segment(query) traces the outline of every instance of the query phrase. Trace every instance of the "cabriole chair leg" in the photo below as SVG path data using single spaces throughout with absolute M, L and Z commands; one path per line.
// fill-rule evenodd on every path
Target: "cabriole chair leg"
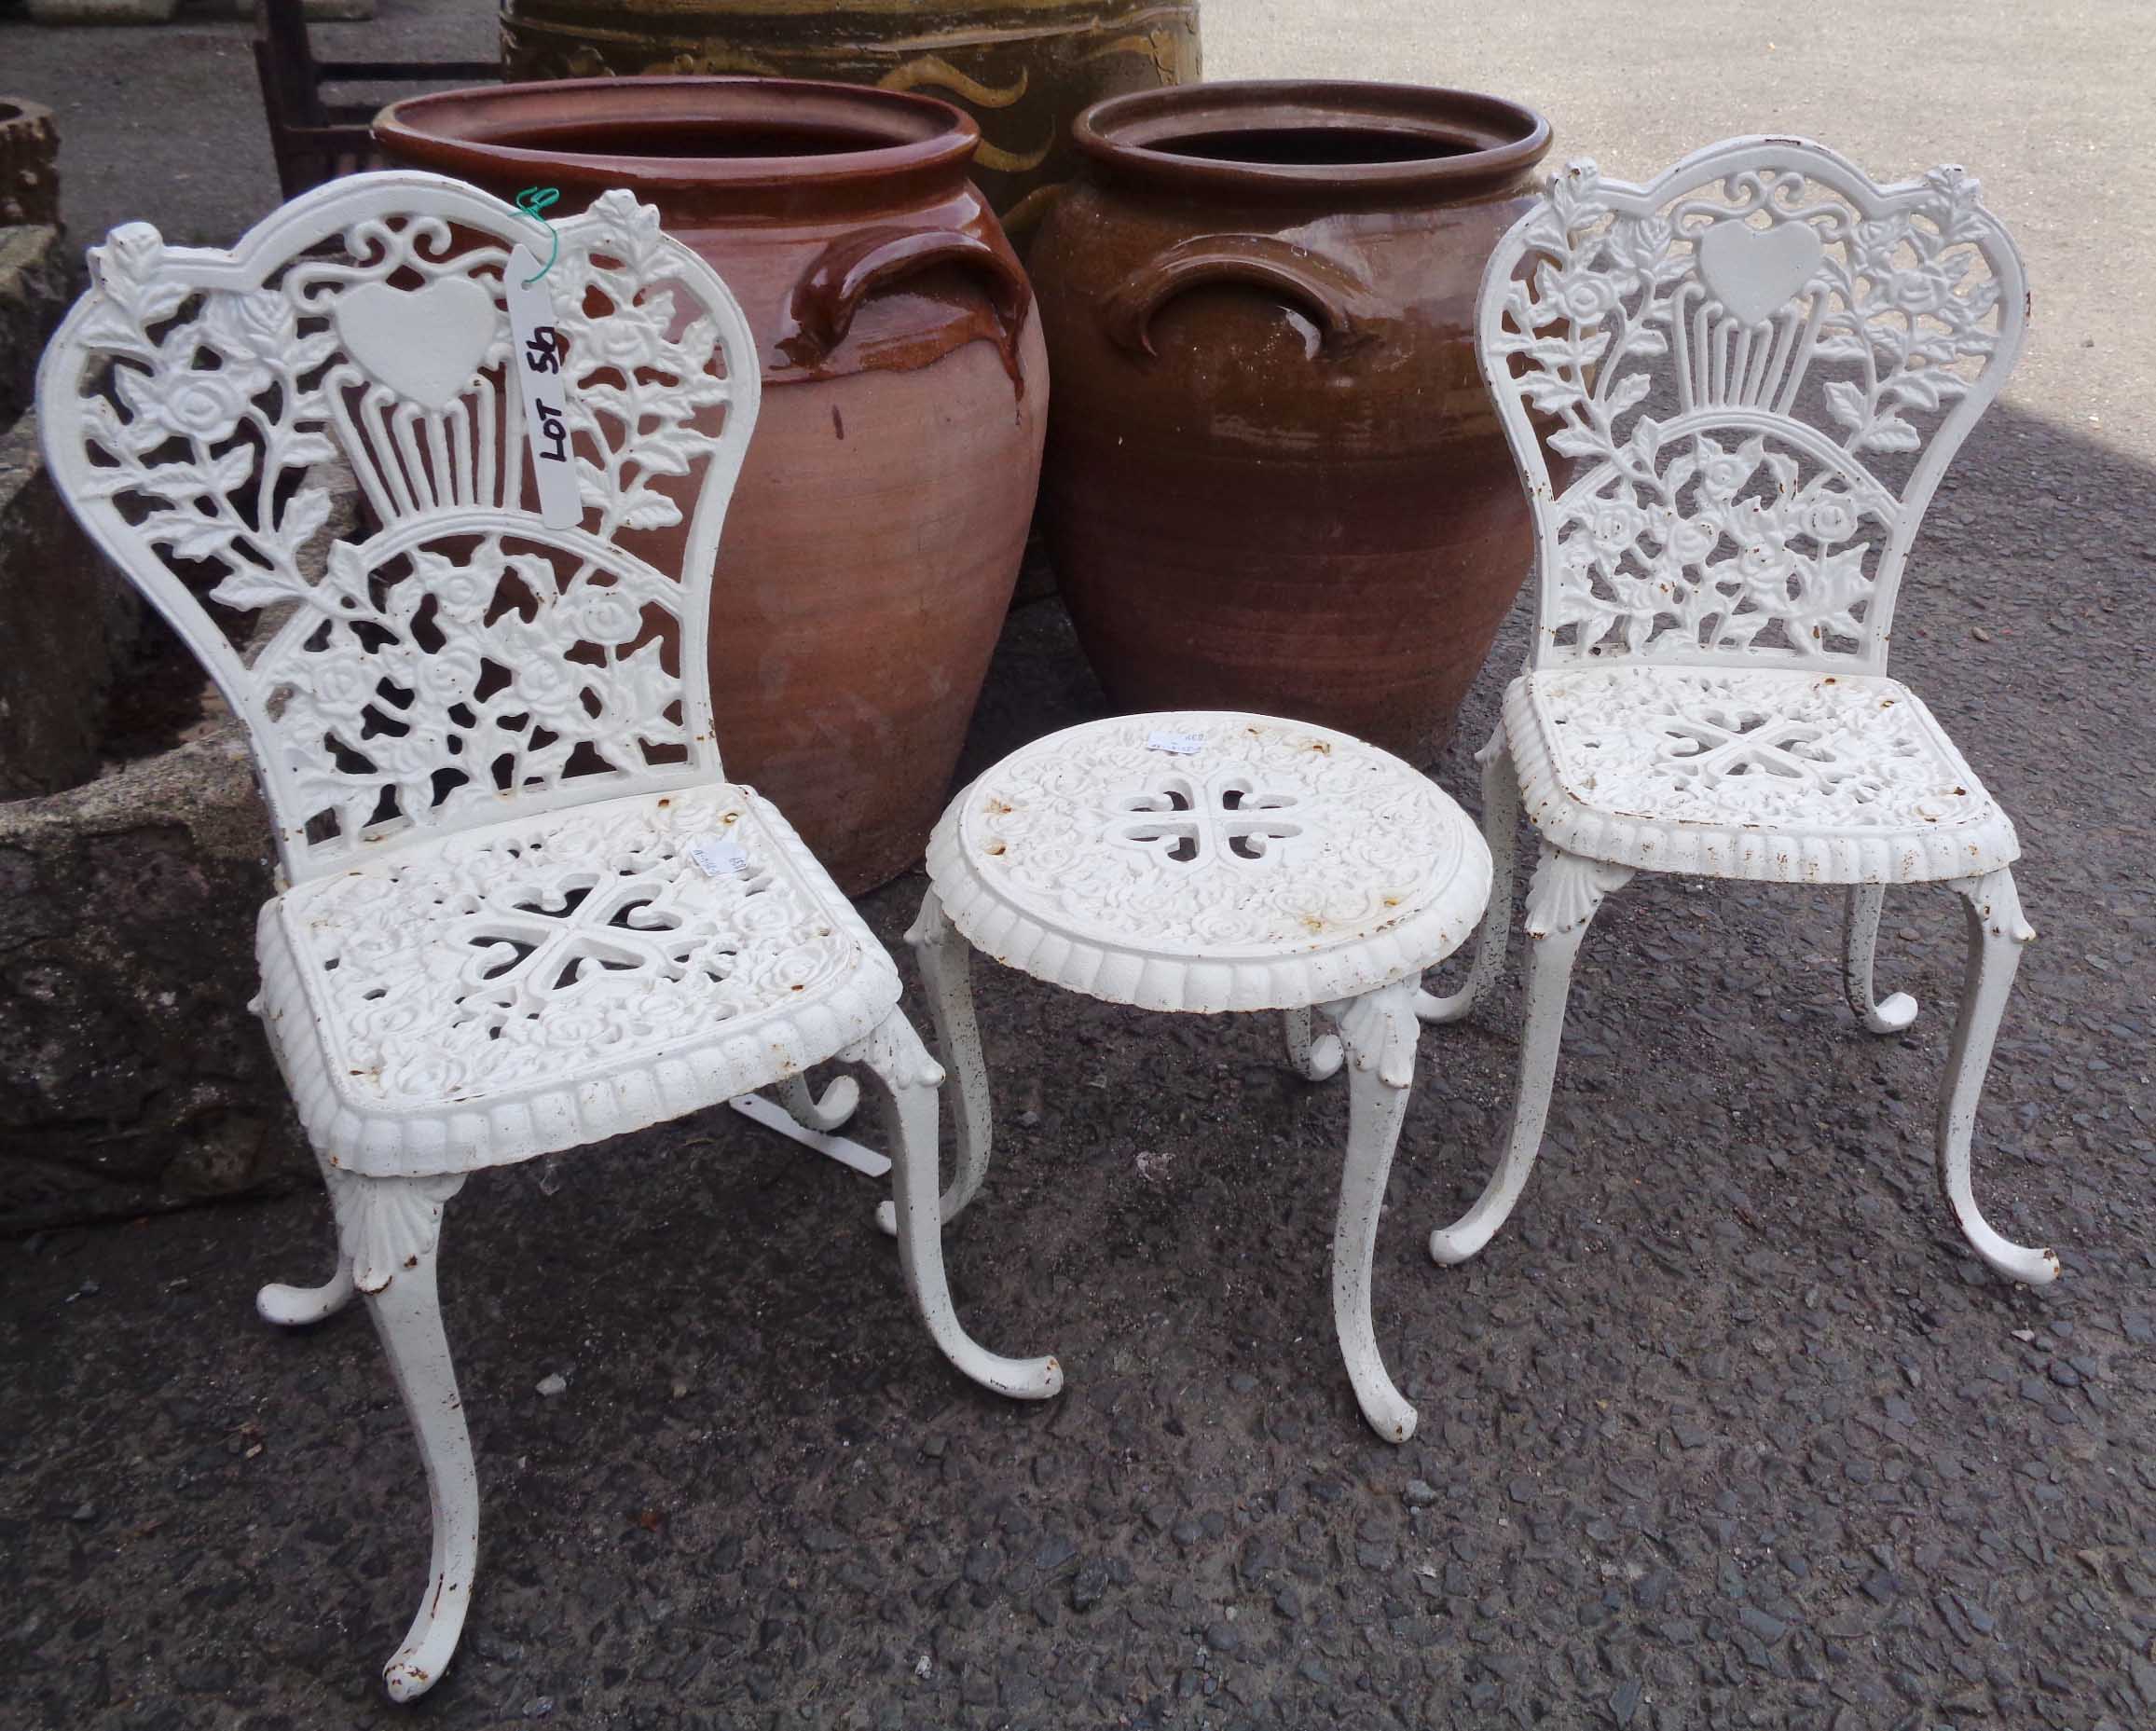
M 1502 720 L 1476 758 L 1482 766 L 1483 835 L 1491 858 L 1491 885 L 1467 982 L 1459 992 L 1442 997 L 1424 991 L 1417 994 L 1414 1010 L 1422 1022 L 1437 1025 L 1463 1020 L 1494 983 L 1502 970 L 1506 951 L 1513 903 L 1514 841 L 1519 804 L 1518 785 Z
M 955 1167 L 952 1183 L 941 1196 L 941 1221 L 947 1224 L 968 1204 L 982 1185 L 989 1160 L 994 1133 L 988 1079 L 970 985 L 971 950 L 952 926 L 933 888 L 926 893 L 917 918 L 905 936 L 915 954 L 924 980 L 930 1017 L 944 1063 L 955 1079 Z M 878 1203 L 877 1224 L 887 1234 L 896 1234 L 896 1215 L 892 1201 Z
M 404 1642 L 384 1668 L 384 1683 L 391 1698 L 405 1702 L 424 1694 L 439 1680 L 455 1652 L 468 1609 L 477 1558 L 479 1503 L 475 1466 L 438 1302 L 437 1256 L 444 1206 L 462 1187 L 466 1175 L 374 1179 L 332 1171 L 328 1177 L 342 1246 L 354 1284 L 366 1300 L 419 1445 L 432 1504 L 432 1556 L 426 1587 Z
M 282 1326 L 303 1326 L 318 1323 L 344 1309 L 355 1295 L 350 1261 L 339 1245 L 336 1266 L 329 1279 L 318 1286 L 305 1287 L 280 1283 L 266 1284 L 256 1294 L 256 1310 L 265 1321 Z M 325 1185 L 330 1185 L 333 1199 L 332 1170 L 323 1166 Z M 333 1237 L 336 1235 L 333 1201 Z
M 1883 885 L 1853 885 L 1847 893 L 1845 963 L 1845 984 L 1850 1008 L 1869 1032 L 1883 1035 L 1897 1033 L 1911 1025 L 1919 1010 L 1916 999 L 1899 991 L 1875 1003 L 1874 996 L 1874 956 L 1885 896 Z
M 1545 843 L 1527 899 L 1526 930 L 1531 941 L 1527 969 L 1526 1010 L 1512 1122 L 1504 1152 L 1479 1198 L 1460 1220 L 1433 1231 L 1429 1252 L 1439 1264 L 1456 1264 L 1475 1256 L 1507 1219 L 1532 1169 L 1545 1130 L 1574 959 L 1586 929 L 1604 898 L 1629 880 L 1631 870 L 1566 854 Z
M 1054 1356 L 1018 1360 L 992 1353 L 971 1339 L 957 1319 L 948 1290 L 941 1243 L 942 1209 L 938 1194 L 938 1103 L 942 1073 L 902 1014 L 894 1010 L 876 1030 L 841 1056 L 870 1070 L 885 1097 L 901 1269 L 932 1339 L 954 1366 L 982 1386 L 1010 1397 L 1041 1400 L 1058 1394 L 1064 1379 Z
M 859 1103 L 858 1083 L 847 1075 L 836 1078 L 827 1086 L 820 1097 L 816 1094 L 806 1077 L 797 1076 L 782 1084 L 781 1100 L 787 1111 L 800 1123 L 818 1133 L 835 1133 L 852 1118 Z
M 1283 1011 L 1283 1034 L 1288 1065 L 1302 1078 L 1313 1082 L 1324 1081 L 1339 1071 L 1343 1061 L 1342 1042 L 1336 1033 L 1315 1034 L 1313 1026 L 1313 1011 L 1306 1007 Z
M 2061 1273 L 2058 1258 L 2051 1248 L 2032 1249 L 2007 1241 L 1986 1222 L 1972 1195 L 1971 1146 L 1977 1108 L 1997 1035 L 2023 948 L 2036 934 L 2024 918 L 2011 872 L 2003 869 L 1980 878 L 1957 881 L 1951 886 L 1965 900 L 1969 946 L 1963 996 L 1954 1031 L 1938 1117 L 1938 1151 L 1942 1187 L 1968 1242 L 1986 1264 L 2008 1279 L 2034 1285 L 2049 1284 Z

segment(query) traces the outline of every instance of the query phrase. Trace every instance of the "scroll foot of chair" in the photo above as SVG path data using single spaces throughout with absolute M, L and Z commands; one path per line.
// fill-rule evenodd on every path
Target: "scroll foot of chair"
M 439 1680 L 456 1650 L 468 1607 L 477 1559 L 478 1491 L 471 1444 L 440 1314 L 437 1282 L 437 1256 L 444 1206 L 463 1184 L 465 1176 L 372 1179 L 338 1175 L 332 1177 L 341 1243 L 358 1290 L 364 1296 L 418 1441 L 432 1504 L 432 1552 L 427 1582 L 404 1642 L 383 1669 L 384 1683 L 391 1698 L 406 1702 L 427 1692 Z
M 335 1271 L 324 1284 L 310 1287 L 274 1283 L 263 1285 L 256 1294 L 256 1311 L 265 1321 L 282 1326 L 304 1326 L 318 1323 L 343 1309 L 355 1294 L 350 1260 L 339 1248 Z M 334 1181 L 338 1175 L 325 1163 L 323 1168 L 334 1215 L 336 1192 Z
M 1424 1023 L 1442 1024 L 1463 1020 L 1494 983 L 1504 966 L 1513 904 L 1512 872 L 1519 794 L 1517 775 L 1508 751 L 1502 720 L 1476 758 L 1483 769 L 1483 835 L 1491 858 L 1491 889 L 1479 929 L 1468 980 L 1460 991 L 1444 996 L 1421 990 L 1414 999 L 1414 1012 Z
M 2010 871 L 2001 870 L 1983 877 L 1957 882 L 1953 886 L 1966 900 L 1969 946 L 1963 997 L 1953 1036 L 1939 1116 L 1938 1145 L 1942 1186 L 1967 1241 L 1986 1264 L 2007 1279 L 2033 1285 L 2049 1285 L 2061 1273 L 2058 1258 L 2051 1248 L 2030 1248 L 2007 1241 L 1987 1223 L 1973 1198 L 1970 1150 L 1978 1106 L 1997 1035 L 2023 948 L 2036 934 L 2024 918 Z
M 886 1099 L 901 1267 L 908 1286 L 935 1342 L 955 1367 L 984 1387 L 1016 1399 L 1046 1399 L 1061 1391 L 1064 1372 L 1054 1356 L 1018 1360 L 992 1353 L 969 1338 L 957 1319 L 948 1289 L 941 1250 L 942 1212 L 937 1193 L 938 1102 L 942 1073 L 901 1014 L 894 1010 L 873 1032 L 842 1055 L 865 1065 L 877 1079 Z
M 1327 1079 L 1340 1069 L 1344 1055 L 1340 1038 L 1335 1034 L 1313 1035 L 1312 1010 L 1307 1008 L 1283 1011 L 1283 1029 L 1288 1065 L 1304 1079 L 1314 1082 Z
M 305 1287 L 280 1283 L 266 1284 L 256 1294 L 256 1311 L 265 1321 L 282 1326 L 303 1326 L 321 1322 L 344 1308 L 356 1294 L 350 1265 L 340 1256 L 337 1268 L 327 1282 L 318 1286 Z
M 1898 1034 L 1912 1024 L 1918 1011 L 1917 1000 L 1906 993 L 1895 992 L 1880 1002 L 1874 999 L 1874 956 L 1885 894 L 1884 886 L 1853 886 L 1848 892 L 1845 960 L 1845 984 L 1850 1007 L 1863 1026 L 1876 1035 Z
M 1604 898 L 1631 878 L 1628 869 L 1565 854 L 1545 844 L 1528 895 L 1526 927 L 1531 942 L 1527 970 L 1526 1012 L 1513 1118 L 1506 1146 L 1481 1196 L 1459 1220 L 1432 1233 L 1429 1251 L 1435 1261 L 1449 1265 L 1465 1261 L 1480 1251 L 1509 1216 L 1532 1170 L 1545 1126 L 1574 960 L 1587 927 Z
M 1372 1261 L 1386 1183 L 1412 1082 L 1419 1027 L 1415 1013 L 1416 988 L 1409 980 L 1325 1009 L 1338 1026 L 1349 1066 L 1350 1126 L 1332 1256 L 1332 1278 L 1335 1321 L 1345 1365 L 1361 1410 L 1374 1432 L 1389 1442 L 1405 1443 L 1415 1432 L 1418 1414 L 1392 1381 L 1376 1343 L 1371 1311 Z
M 941 1220 L 947 1225 L 972 1201 L 984 1178 L 992 1146 L 993 1125 L 988 1079 L 970 986 L 971 948 L 951 924 L 933 887 L 926 893 L 919 914 L 905 938 L 913 950 L 925 982 L 930 1018 L 946 1065 L 955 1078 L 955 1168 L 951 1185 L 941 1193 Z M 877 1205 L 877 1225 L 887 1235 L 897 1235 L 895 1204 L 887 1201 Z
M 782 1103 L 790 1115 L 807 1128 L 827 1133 L 838 1131 L 852 1118 L 859 1104 L 858 1083 L 849 1075 L 834 1078 L 818 1098 L 805 1077 L 794 1077 L 783 1085 Z

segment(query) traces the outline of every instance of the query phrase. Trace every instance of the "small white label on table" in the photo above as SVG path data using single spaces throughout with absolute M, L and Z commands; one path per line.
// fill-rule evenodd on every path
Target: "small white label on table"
M 748 870 L 748 858 L 739 845 L 713 835 L 699 835 L 689 843 L 685 851 L 691 861 L 709 878 L 730 873 L 737 875 Z
M 1147 746 L 1148 749 L 1180 755 L 1193 755 L 1202 750 L 1205 742 L 1202 735 L 1154 730 L 1147 737 Z
M 513 248 L 504 265 L 504 287 L 513 339 L 512 369 L 517 377 L 525 420 L 525 439 L 536 481 L 542 521 L 551 528 L 575 527 L 584 514 L 567 420 L 570 385 L 561 367 L 564 345 L 556 326 L 553 297 L 540 260 L 524 245 Z

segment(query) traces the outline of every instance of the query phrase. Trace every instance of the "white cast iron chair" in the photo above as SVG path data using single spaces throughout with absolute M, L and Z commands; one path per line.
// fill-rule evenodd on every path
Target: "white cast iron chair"
M 1601 900 L 1642 870 L 1770 882 L 1848 886 L 1846 990 L 1865 1027 L 1885 1035 L 1909 1026 L 1917 1006 L 1905 993 L 1873 998 L 1873 951 L 1886 886 L 1943 881 L 1967 901 L 1971 961 L 1937 1129 L 1943 1185 L 1970 1244 L 2001 1275 L 2034 1285 L 2056 1278 L 2054 1254 L 2010 1243 L 1986 1223 L 1971 1193 L 1970 1144 L 1978 1098 L 2021 948 L 2030 939 L 2009 868 L 2019 853 L 2014 829 L 1919 699 L 1885 671 L 1902 562 L 1943 468 L 2012 367 L 2027 320 L 2023 268 L 2012 241 L 1958 168 L 1884 189 L 1837 155 L 1804 141 L 1741 139 L 1696 153 L 1644 189 L 1601 180 L 1592 163 L 1572 163 L 1494 251 L 1480 291 L 1477 351 L 1530 492 L 1536 529 L 1540 598 L 1532 649 L 1480 761 L 1496 881 L 1470 981 L 1456 996 L 1418 1001 L 1425 1022 L 1463 1018 L 1501 969 L 1510 914 L 1510 849 L 1520 798 L 1541 842 L 1525 918 L 1531 943 L 1520 1074 L 1509 1141 L 1479 1201 L 1430 1243 L 1440 1263 L 1471 1257 L 1504 1221 L 1528 1177 L 1544 1132 L 1573 957 Z M 1571 460 L 1570 479 L 1553 479 L 1548 452 Z
M 779 1084 L 804 1113 L 847 1106 L 853 1082 L 812 1101 L 801 1074 L 832 1057 L 865 1066 L 887 1097 L 902 1268 L 938 1345 L 966 1374 L 1007 1394 L 1043 1398 L 1061 1385 L 1056 1361 L 996 1358 L 967 1339 L 952 1312 L 941 1259 L 936 1161 L 941 1073 L 897 1007 L 901 985 L 889 957 L 773 805 L 722 777 L 706 673 L 706 618 L 721 521 L 759 407 L 759 364 L 745 317 L 721 280 L 624 192 L 559 227 L 559 256 L 542 279 L 556 329 L 582 522 L 551 530 L 540 519 L 508 370 L 515 354 L 502 300 L 509 246 L 547 247 L 536 222 L 454 180 L 399 172 L 349 178 L 301 197 L 224 252 L 167 247 L 148 226 L 125 226 L 91 254 L 96 280 L 46 353 L 38 397 L 49 467 L 85 525 L 201 657 L 248 734 L 278 832 L 283 890 L 260 914 L 261 1015 L 322 1166 L 336 1219 L 337 1266 L 322 1287 L 265 1286 L 258 1308 L 273 1323 L 312 1323 L 364 1294 L 418 1436 L 433 1501 L 433 1559 L 418 1615 L 384 1674 L 398 1699 L 424 1693 L 453 1655 L 474 1579 L 478 1513 L 474 1461 L 436 1300 L 442 1210 L 472 1171 L 570 1148 Z M 366 523 L 340 530 L 312 467 L 341 459 L 358 478 Z M 256 619 L 247 650 L 196 597 Z

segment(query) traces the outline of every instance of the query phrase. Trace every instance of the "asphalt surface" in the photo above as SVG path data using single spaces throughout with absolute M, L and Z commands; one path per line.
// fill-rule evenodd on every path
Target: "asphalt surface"
M 1960 914 L 1944 890 L 1889 898 L 1878 975 L 1925 1007 L 1910 1033 L 1882 1042 L 1855 1026 L 1837 992 L 1838 904 L 1821 893 L 1643 877 L 1610 900 L 1584 947 L 1544 1161 L 1509 1229 L 1465 1268 L 1434 1268 L 1422 1241 L 1478 1189 L 1508 1105 L 1519 998 L 1517 967 L 1469 1024 L 1428 1032 L 1378 1246 L 1377 1336 L 1422 1426 L 1404 1449 L 1364 1430 L 1336 1355 L 1325 1264 L 1346 1101 L 1284 1072 L 1269 1021 L 1141 1016 L 977 969 L 1000 1139 L 987 1188 L 947 1243 L 962 1315 L 999 1351 L 1059 1353 L 1069 1386 L 1046 1408 L 1008 1406 L 951 1373 L 909 1312 L 867 1182 L 719 1114 L 473 1182 L 451 1209 L 443 1287 L 485 1491 L 484 1568 L 460 1659 L 416 1709 L 391 1709 L 376 1682 L 420 1590 L 427 1508 L 401 1410 L 363 1317 L 279 1335 L 253 1319 L 253 1287 L 327 1267 L 325 1211 L 302 1195 L 0 1244 L 0 1343 L 9 1436 L 0 1461 L 0 1645 L 11 1723 L 55 1727 L 572 1726 L 1568 1726 L 2129 1730 L 2156 1724 L 2156 1097 L 2150 1093 L 2150 649 L 2134 622 L 2150 593 L 2149 45 L 2133 6 L 1810 7 L 1802 23 L 1683 4 L 1594 10 L 1518 4 L 1475 24 L 1403 1 L 1307 7 L 1213 1 L 1206 19 L 1211 73 L 1353 72 L 1496 88 L 1545 107 L 1568 148 L 1635 175 L 1727 131 L 1811 131 L 1884 173 L 1966 161 L 2027 250 L 2039 318 L 2028 359 L 1934 505 L 1897 613 L 1896 671 L 1921 691 L 2019 825 L 2029 947 L 1978 1121 L 1977 1188 L 2001 1231 L 2058 1248 L 2067 1277 L 2041 1294 L 2004 1286 L 1965 1250 L 1932 1177 L 1930 1127 L 1960 974 Z M 60 108 L 77 228 L 147 212 L 186 239 L 226 238 L 273 199 L 236 28 L 51 34 L 4 21 L 0 83 Z M 1053 603 L 1015 617 L 973 733 L 973 763 L 1101 705 Z M 460 52 L 486 39 L 484 10 L 386 4 L 368 41 Z M 1523 640 L 1516 614 L 1436 774 L 1471 808 L 1477 742 Z M 920 891 L 913 877 L 863 904 L 895 949 Z

